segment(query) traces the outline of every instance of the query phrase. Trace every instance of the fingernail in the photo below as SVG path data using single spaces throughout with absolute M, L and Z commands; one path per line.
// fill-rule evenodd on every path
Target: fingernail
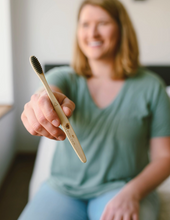
M 53 120 L 52 123 L 55 127 L 58 127 L 59 125 L 59 120 Z
M 61 135 L 56 138 L 59 140 L 64 140 L 64 137 L 65 136 Z

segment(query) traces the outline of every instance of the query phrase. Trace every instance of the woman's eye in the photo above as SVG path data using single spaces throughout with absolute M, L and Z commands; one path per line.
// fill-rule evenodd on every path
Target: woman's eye
M 102 21 L 104 22 L 100 22 L 99 25 L 106 25 L 108 23 L 106 22 Z
M 88 27 L 89 24 L 87 23 L 82 23 L 82 27 Z

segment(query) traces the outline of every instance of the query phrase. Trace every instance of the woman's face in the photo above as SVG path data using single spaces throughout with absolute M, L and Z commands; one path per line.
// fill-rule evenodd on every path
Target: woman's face
M 78 26 L 77 37 L 79 46 L 82 51 L 89 60 L 95 60 L 108 59 L 113 58 L 116 51 L 119 40 L 119 27 L 116 21 L 104 10 L 101 7 L 89 5 L 85 5 L 81 11 Z

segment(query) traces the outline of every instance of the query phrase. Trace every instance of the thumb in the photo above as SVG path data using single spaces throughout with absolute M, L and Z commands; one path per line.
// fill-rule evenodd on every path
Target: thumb
M 75 106 L 74 101 L 73 103 L 70 99 L 69 100 L 66 96 L 61 105 L 61 109 L 62 108 L 64 112 L 67 117 L 71 117 L 72 114 L 75 108 Z
M 58 92 L 54 92 L 54 94 L 60 104 L 62 109 L 67 117 L 70 117 L 72 114 L 75 108 L 75 106 L 74 102 L 73 102 L 67 97 L 62 93 Z

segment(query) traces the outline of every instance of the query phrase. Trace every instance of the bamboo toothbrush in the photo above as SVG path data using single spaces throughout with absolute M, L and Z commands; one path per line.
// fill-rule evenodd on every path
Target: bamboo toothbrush
M 61 125 L 69 141 L 76 153 L 80 160 L 84 163 L 86 162 L 86 157 L 81 146 L 75 133 L 69 121 L 65 115 L 60 105 L 54 95 L 49 86 L 47 82 L 41 66 L 38 60 L 35 56 L 31 56 L 30 59 L 30 61 L 31 65 L 38 76 L 43 84 L 52 103 L 54 107 L 54 108 L 58 115 L 61 123 Z

